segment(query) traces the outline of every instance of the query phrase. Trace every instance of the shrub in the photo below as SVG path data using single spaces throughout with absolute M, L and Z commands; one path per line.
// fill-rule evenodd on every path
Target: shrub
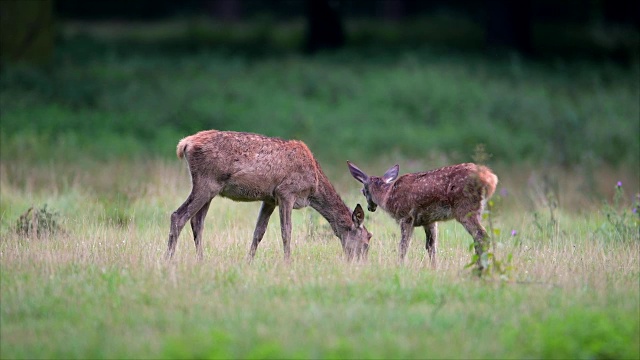
M 31 207 L 18 218 L 15 230 L 18 235 L 39 238 L 49 236 L 59 232 L 62 230 L 59 224 L 59 214 L 56 212 L 48 209 L 46 204 L 40 209 Z

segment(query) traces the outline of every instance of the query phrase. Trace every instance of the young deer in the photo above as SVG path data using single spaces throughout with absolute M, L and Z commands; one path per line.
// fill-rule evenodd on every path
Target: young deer
M 226 131 L 209 130 L 196 133 L 181 140 L 177 146 L 177 158 L 186 158 L 191 176 L 192 190 L 185 202 L 171 215 L 171 224 L 166 257 L 171 258 L 174 253 L 178 237 L 186 222 L 190 219 L 198 258 L 202 259 L 202 237 L 203 223 L 211 201 L 217 195 L 236 201 L 262 201 L 249 254 L 251 260 L 255 256 L 256 250 L 266 230 L 269 219 L 277 205 L 279 209 L 285 260 L 290 259 L 291 217 L 292 209 L 298 209 L 309 205 L 319 212 L 330 224 L 336 236 L 340 239 L 343 250 L 349 260 L 355 256 L 366 257 L 371 235 L 363 225 L 364 212 L 359 203 L 352 213 L 336 192 L 309 149 L 303 142 L 278 139 L 255 134 Z
M 368 210 L 374 212 L 379 205 L 395 219 L 399 222 L 401 229 L 401 240 L 399 246 L 400 259 L 404 260 L 414 227 L 422 226 L 426 234 L 426 248 L 433 266 L 436 264 L 437 222 L 454 219 L 461 223 L 474 239 L 476 253 L 481 256 L 487 234 L 480 221 L 485 202 L 491 197 L 495 190 L 498 180 L 497 176 L 487 167 L 470 163 L 459 164 L 424 172 L 406 174 L 398 178 L 399 165 L 392 166 L 382 177 L 369 176 L 349 161 L 348 166 L 353 177 L 364 185 L 362 192 L 368 203 Z M 477 265 L 482 268 L 479 260 Z

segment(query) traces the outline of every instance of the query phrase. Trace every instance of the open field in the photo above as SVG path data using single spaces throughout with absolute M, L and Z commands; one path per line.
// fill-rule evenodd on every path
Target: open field
M 193 48 L 181 38 L 173 42 L 186 48 L 155 47 L 153 31 L 137 43 L 75 35 L 60 41 L 54 63 L 48 68 L 3 67 L 0 86 L 0 358 L 558 358 L 640 358 L 640 103 L 640 69 L 638 59 L 627 65 L 606 62 L 555 59 L 533 62 L 514 55 L 490 58 L 477 53 L 451 52 L 425 46 L 408 46 L 384 52 L 372 47 L 307 57 L 284 51 L 272 54 L 261 48 L 259 56 L 230 49 Z M 190 228 L 183 229 L 174 262 L 164 262 L 170 215 L 187 197 L 190 186 L 185 164 L 175 159 L 175 145 L 182 136 L 209 128 L 254 132 L 306 141 L 349 207 L 366 203 L 346 168 L 347 159 L 376 175 L 398 162 L 401 174 L 471 160 L 479 144 L 484 144 L 489 164 L 501 179 L 485 223 L 493 235 L 493 271 L 478 279 L 466 265 L 471 261 L 471 237 L 455 221 L 439 225 L 438 269 L 431 269 L 425 256 L 423 232 L 417 228 L 404 266 L 397 262 L 399 227 L 382 211 L 366 214 L 365 225 L 373 234 L 368 262 L 348 263 L 342 259 L 340 244 L 323 218 L 309 208 L 293 212 L 292 263 L 284 264 L 278 215 L 274 215 L 252 265 L 245 262 L 260 203 L 235 203 L 220 198 L 213 201 L 204 228 L 204 262 L 197 263 Z M 59 230 L 39 237 L 20 232 L 19 218 L 28 208 L 41 209 L 46 205 L 39 227 Z M 104 32 L 118 35 L 111 24 Z
M 341 257 L 341 248 L 326 222 L 310 208 L 293 212 L 292 264 L 284 264 L 277 214 L 273 218 L 253 264 L 245 263 L 259 203 L 239 204 L 221 198 L 213 201 L 205 226 L 205 260 L 197 263 L 190 230 L 186 226 L 179 241 L 175 262 L 167 264 L 163 260 L 168 231 L 168 216 L 189 194 L 189 178 L 182 162 L 153 161 L 144 163 L 110 163 L 86 173 L 74 166 L 65 169 L 70 175 L 62 185 L 53 167 L 30 168 L 30 178 L 20 179 L 17 168 L 2 164 L 2 240 L 0 244 L 1 318 L 1 358 L 69 357 L 73 358 L 166 357 L 196 358 L 295 357 L 417 358 L 432 357 L 484 358 L 501 357 L 638 358 L 640 342 L 640 244 L 637 215 L 631 213 L 629 195 L 613 214 L 626 213 L 625 227 L 616 227 L 607 220 L 604 207 L 594 204 L 594 209 L 578 213 L 550 207 L 535 199 L 534 183 L 520 190 L 505 176 L 496 198 L 501 202 L 493 216 L 495 256 L 504 262 L 511 255 L 510 270 L 478 279 L 464 266 L 471 260 L 471 239 L 459 223 L 447 222 L 440 227 L 439 267 L 431 270 L 424 252 L 424 234 L 417 230 L 405 266 L 397 263 L 398 226 L 381 212 L 367 213 L 366 226 L 374 235 L 368 262 L 348 264 Z M 15 219 L 32 204 L 45 204 L 61 213 L 59 219 L 62 232 L 38 239 L 14 234 Z M 350 207 L 362 201 L 356 181 L 339 181 L 338 189 Z

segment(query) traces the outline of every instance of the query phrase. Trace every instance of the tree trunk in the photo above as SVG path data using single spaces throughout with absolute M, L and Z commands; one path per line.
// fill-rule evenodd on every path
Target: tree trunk
M 28 1 L 14 0 L 1 0 L 0 5 L 0 64 L 24 62 L 42 65 L 48 63 L 52 58 L 54 46 L 53 11 L 53 0 Z
M 240 0 L 206 0 L 205 5 L 211 15 L 212 16 L 223 21 L 233 22 L 238 21 L 241 17 L 241 5 Z
M 532 39 L 532 5 L 530 0 L 513 1 L 509 0 L 489 0 L 487 3 L 486 44 L 489 51 L 500 49 L 514 49 L 525 55 L 532 55 L 534 50 Z
M 339 14 L 336 8 L 332 7 L 328 0 L 308 0 L 307 5 L 307 28 L 304 48 L 305 52 L 312 54 L 320 50 L 327 49 L 334 49 L 342 47 L 345 42 L 345 37 L 343 25 Z

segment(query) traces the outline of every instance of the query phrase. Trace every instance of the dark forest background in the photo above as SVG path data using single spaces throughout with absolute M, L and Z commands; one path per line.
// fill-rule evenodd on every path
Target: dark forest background
M 1 5 L 3 29 L 3 61 L 11 61 L 23 58 L 50 56 L 57 38 L 57 26 L 67 21 L 123 21 L 146 22 L 180 18 L 207 18 L 212 24 L 259 23 L 266 32 L 270 25 L 297 20 L 305 23 L 297 49 L 311 54 L 320 50 L 378 43 L 389 45 L 416 45 L 427 42 L 465 49 L 482 49 L 491 52 L 503 49 L 515 50 L 526 56 L 557 55 L 599 56 L 625 61 L 638 53 L 638 33 L 640 29 L 640 2 L 631 0 L 588 1 L 584 0 L 555 1 L 533 0 L 514 1 L 504 0 L 465 1 L 407 0 L 197 0 L 173 1 L 169 0 L 97 1 L 67 0 L 6 0 Z M 394 34 L 376 33 L 375 29 L 359 29 L 347 24 L 368 19 L 370 27 L 395 25 Z M 203 35 L 201 46 L 225 46 L 225 38 L 206 39 Z M 40 55 L 30 55 L 30 51 L 40 41 Z M 430 23 L 419 27 L 415 22 Z

